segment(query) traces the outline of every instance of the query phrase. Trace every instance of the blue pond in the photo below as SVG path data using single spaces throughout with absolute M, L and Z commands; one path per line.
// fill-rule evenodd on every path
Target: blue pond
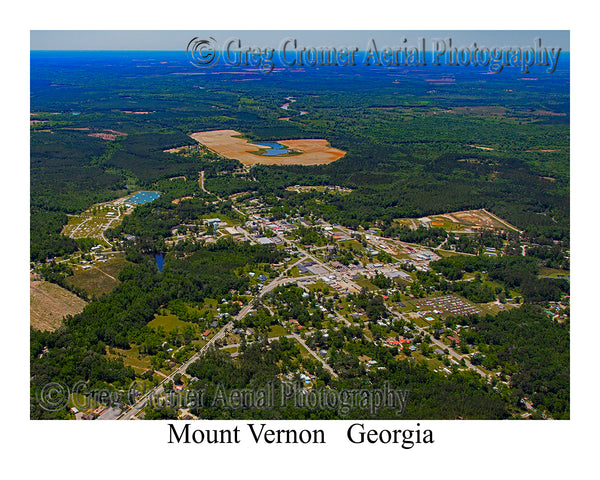
M 139 204 L 143 204 L 151 202 L 157 199 L 162 194 L 159 192 L 139 192 L 127 200 L 126 199 L 126 203 Z
M 267 147 L 266 151 L 261 155 L 268 156 L 272 156 L 286 154 L 290 151 L 285 147 L 285 146 L 275 142 L 251 142 L 255 145 Z
M 156 264 L 159 272 L 163 272 L 162 271 L 164 264 L 164 255 L 162 254 L 155 254 L 154 257 L 155 255 Z

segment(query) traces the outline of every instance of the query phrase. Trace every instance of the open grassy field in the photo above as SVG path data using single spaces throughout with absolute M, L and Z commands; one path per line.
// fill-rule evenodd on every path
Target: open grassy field
M 570 271 L 566 270 L 557 269 L 542 267 L 539 272 L 539 277 L 546 277 L 560 279 L 566 279 L 570 277 Z
M 191 326 L 194 330 L 198 330 L 198 326 L 192 323 L 179 320 L 177 316 L 170 314 L 165 315 L 155 315 L 154 319 L 148 323 L 148 326 L 155 329 L 162 327 L 167 333 L 178 328 L 181 330 L 186 326 Z
M 287 331 L 286 330 L 283 326 L 279 325 L 274 325 L 270 327 L 270 329 L 268 335 L 269 338 L 284 336 L 288 335 Z
M 117 254 L 105 263 L 98 263 L 88 270 L 76 270 L 73 275 L 65 279 L 69 284 L 83 289 L 91 295 L 99 296 L 112 291 L 119 284 L 118 277 L 120 272 L 129 262 L 125 261 L 124 254 Z
M 108 353 L 107 357 L 112 359 L 117 358 L 122 358 L 124 365 L 132 367 L 138 375 L 151 368 L 150 356 L 140 354 L 138 345 L 126 350 L 117 348 L 113 349 L 113 353 Z
M 242 138 L 242 134 L 234 130 L 217 130 L 215 131 L 197 132 L 189 136 L 219 154 L 232 159 L 236 159 L 245 165 L 263 164 L 268 165 L 312 165 L 329 164 L 344 156 L 346 152 L 331 147 L 326 139 L 307 139 L 277 140 L 277 142 L 299 153 L 295 155 L 267 156 L 255 155 L 265 148 L 251 143 L 246 139 Z
M 360 278 L 353 280 L 354 282 L 355 283 L 361 287 L 365 288 L 370 291 L 374 291 L 379 289 L 366 278 L 362 276 Z
M 34 328 L 40 330 L 52 331 L 60 326 L 65 315 L 74 315 L 81 312 L 85 306 L 86 302 L 67 290 L 55 284 L 41 280 L 30 280 L 30 325 Z
M 293 341 L 294 339 L 297 343 L 301 353 L 301 357 L 306 358 L 313 358 L 308 350 L 299 342 L 294 338 Z

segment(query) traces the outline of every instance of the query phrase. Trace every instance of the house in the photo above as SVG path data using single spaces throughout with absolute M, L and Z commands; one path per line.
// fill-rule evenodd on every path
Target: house
M 208 330 L 206 331 L 202 334 L 203 337 L 207 337 L 209 334 L 210 336 L 211 330 Z

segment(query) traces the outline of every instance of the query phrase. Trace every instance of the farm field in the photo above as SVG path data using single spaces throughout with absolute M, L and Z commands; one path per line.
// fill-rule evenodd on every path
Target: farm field
M 255 154 L 265 147 L 254 144 L 243 138 L 241 133 L 234 130 L 217 130 L 215 131 L 197 132 L 189 136 L 219 154 L 231 159 L 236 159 L 245 165 L 263 164 L 268 165 L 316 165 L 332 163 L 345 155 L 344 151 L 331 147 L 326 139 L 310 139 L 278 140 L 277 143 L 284 145 L 300 154 L 288 156 L 262 156 Z
M 32 327 L 40 330 L 51 331 L 55 330 L 60 326 L 65 315 L 74 315 L 80 313 L 87 303 L 83 300 L 67 290 L 55 284 L 41 280 L 30 280 L 30 323 Z

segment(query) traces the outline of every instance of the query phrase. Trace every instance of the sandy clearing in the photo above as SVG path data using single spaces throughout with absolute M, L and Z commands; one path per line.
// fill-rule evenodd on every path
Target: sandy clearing
M 118 137 L 127 135 L 125 133 L 109 129 L 106 129 L 102 132 L 91 133 L 87 136 L 100 138 L 106 140 L 114 140 Z
M 169 149 L 163 150 L 163 152 L 168 153 L 177 153 L 187 148 L 187 146 L 180 146 L 182 147 L 177 147 Z
M 194 198 L 190 196 L 183 196 L 185 197 L 177 198 L 171 201 L 172 204 L 179 204 L 181 201 L 189 199 L 190 199 Z
M 263 164 L 268 165 L 308 165 L 329 164 L 344 156 L 346 152 L 329 146 L 326 139 L 311 139 L 277 140 L 277 142 L 296 151 L 303 152 L 299 155 L 285 156 L 258 156 L 249 152 L 257 152 L 263 147 L 250 143 L 247 139 L 241 138 L 241 133 L 234 130 L 218 130 L 194 133 L 189 136 L 219 154 L 228 158 L 237 159 L 245 165 Z
M 482 146 L 472 145 L 473 144 L 469 144 L 466 146 L 472 147 L 478 149 L 489 151 L 493 151 L 494 149 L 494 148 Z
M 477 228 L 490 228 L 506 230 L 513 230 L 521 233 L 521 231 L 509 223 L 493 214 L 485 209 L 481 209 L 477 210 L 473 210 L 454 212 L 451 215 L 460 221 L 458 222 L 468 226 L 473 226 Z

